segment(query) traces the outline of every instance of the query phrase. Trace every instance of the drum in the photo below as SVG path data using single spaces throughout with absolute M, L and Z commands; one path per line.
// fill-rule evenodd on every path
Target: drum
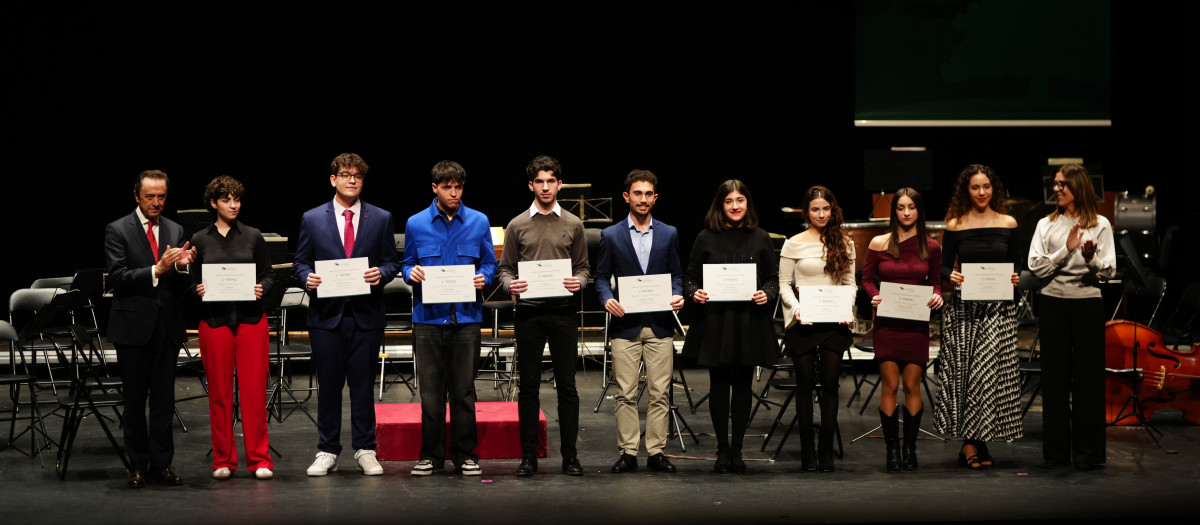
M 1132 194 L 1128 192 L 1122 192 L 1117 195 L 1114 212 L 1114 236 L 1119 237 L 1126 234 L 1130 236 L 1143 259 L 1152 259 L 1157 252 L 1156 217 L 1156 195 Z

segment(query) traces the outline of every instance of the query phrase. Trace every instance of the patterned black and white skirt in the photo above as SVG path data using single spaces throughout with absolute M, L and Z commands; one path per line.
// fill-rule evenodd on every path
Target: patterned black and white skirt
M 987 441 L 1008 440 L 1022 437 L 1022 423 L 1020 401 L 1021 390 L 1018 365 L 1016 308 L 1013 302 L 986 302 L 962 301 L 960 290 L 955 290 L 944 310 L 944 326 L 939 354 L 941 387 L 937 395 L 934 410 L 934 428 L 937 432 L 963 438 Z

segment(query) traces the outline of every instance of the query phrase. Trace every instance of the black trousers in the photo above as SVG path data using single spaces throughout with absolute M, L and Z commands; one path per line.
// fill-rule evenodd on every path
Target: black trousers
M 175 375 L 178 353 L 181 343 L 172 342 L 167 336 L 161 314 L 156 321 L 150 340 L 143 346 L 115 345 L 123 383 L 122 390 L 124 404 L 123 427 L 125 447 L 133 468 L 156 470 L 172 465 L 173 457 L 172 421 L 175 403 Z M 147 399 L 149 403 L 149 416 L 147 420 Z
M 373 365 L 379 352 L 383 334 L 382 329 L 364 330 L 357 325 L 352 315 L 344 314 L 339 325 L 331 330 L 310 328 L 310 337 L 319 387 L 317 424 L 319 436 L 318 450 L 339 455 L 343 449 L 340 439 L 342 420 L 342 390 L 348 383 L 351 407 L 351 431 L 353 450 L 374 450 L 376 446 L 376 420 L 373 391 L 374 385 Z
M 1063 299 L 1042 295 L 1040 299 L 1039 324 L 1041 344 L 1043 416 L 1043 455 L 1045 460 L 1059 464 L 1075 463 L 1080 466 L 1104 464 L 1106 459 L 1104 391 L 1104 339 L 1105 321 L 1103 300 L 1099 298 L 1079 299 Z
M 445 424 L 447 401 L 450 409 L 450 456 L 457 468 L 467 459 L 479 460 L 474 451 L 478 442 L 476 411 L 476 392 L 474 384 L 480 351 L 481 337 L 479 322 L 455 325 L 416 324 L 414 330 L 414 350 L 419 379 L 422 414 L 422 440 L 420 458 L 432 460 L 438 468 L 444 462 L 446 453 L 446 439 Z
M 519 380 L 518 408 L 520 436 L 523 456 L 536 456 L 538 449 L 538 431 L 543 348 L 549 343 L 558 400 L 558 414 L 561 442 L 561 453 L 564 458 L 576 457 L 579 426 L 579 396 L 576 388 L 575 375 L 578 354 L 577 335 L 579 320 L 574 307 L 542 308 L 526 306 L 518 306 L 515 324 Z

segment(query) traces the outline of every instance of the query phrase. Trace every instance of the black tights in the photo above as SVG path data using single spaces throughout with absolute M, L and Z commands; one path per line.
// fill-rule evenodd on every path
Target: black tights
M 820 384 L 821 426 L 822 432 L 831 435 L 836 426 L 837 421 L 840 368 L 844 350 L 832 350 L 820 345 L 816 350 L 793 357 L 797 378 L 796 404 L 799 415 L 799 430 L 803 439 L 811 439 L 813 416 L 813 393 L 816 384 L 818 361 L 820 366 Z
M 709 368 L 710 382 L 710 411 L 719 449 L 741 449 L 750 414 L 752 392 L 751 387 L 755 367 L 746 365 L 722 365 Z M 729 425 L 732 417 L 733 433 L 729 436 Z

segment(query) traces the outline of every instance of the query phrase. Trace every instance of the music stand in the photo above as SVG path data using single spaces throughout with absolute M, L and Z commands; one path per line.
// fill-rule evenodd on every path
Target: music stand
M 1131 393 L 1109 425 L 1116 425 L 1132 416 L 1146 431 L 1156 445 L 1161 449 L 1162 445 L 1160 439 L 1163 433 L 1148 421 L 1138 392 L 1145 380 L 1145 374 L 1138 364 L 1138 356 L 1141 346 L 1138 336 L 1139 323 L 1133 322 L 1133 356 L 1132 369 L 1117 369 L 1105 368 L 1105 373 L 1115 377 L 1129 380 L 1132 384 Z M 1142 293 L 1152 288 L 1158 288 L 1160 296 L 1150 319 L 1151 324 L 1167 287 L 1164 279 L 1151 275 L 1141 263 L 1137 251 L 1129 235 L 1123 235 L 1118 243 L 1122 256 L 1128 262 L 1126 277 L 1133 277 L 1125 281 L 1125 292 Z M 1120 309 L 1121 303 L 1124 299 L 1124 293 L 1113 315 L 1114 319 Z
M 80 303 L 81 292 L 77 290 L 71 290 L 54 295 L 48 303 L 36 312 L 33 316 L 18 333 L 17 352 L 24 352 L 23 342 L 43 339 L 43 333 L 48 332 L 47 327 L 51 321 L 68 312 Z M 34 419 L 30 420 L 28 431 L 42 434 L 45 446 L 38 449 L 34 440 L 34 446 L 38 450 L 33 450 L 30 454 L 37 454 L 43 449 L 47 449 L 56 442 L 46 433 L 43 417 L 36 405 L 32 409 L 37 414 L 37 422 L 41 429 L 34 426 Z M 31 351 L 30 365 L 27 369 L 36 366 L 37 351 Z M 24 435 L 24 431 L 12 438 L 13 442 Z
M 681 379 L 677 380 L 673 372 L 668 387 L 669 416 L 667 440 L 678 437 L 682 452 L 686 452 L 686 445 L 682 435 L 684 430 L 692 437 L 695 444 L 699 445 L 699 439 L 680 413 L 678 404 L 674 401 L 674 389 L 677 383 L 684 388 L 685 393 L 690 403 L 690 394 L 683 370 L 679 365 L 675 356 L 674 346 L 672 342 L 672 354 L 673 368 L 678 368 Z M 686 338 L 686 331 L 678 317 L 677 312 L 671 311 L 680 332 Z

